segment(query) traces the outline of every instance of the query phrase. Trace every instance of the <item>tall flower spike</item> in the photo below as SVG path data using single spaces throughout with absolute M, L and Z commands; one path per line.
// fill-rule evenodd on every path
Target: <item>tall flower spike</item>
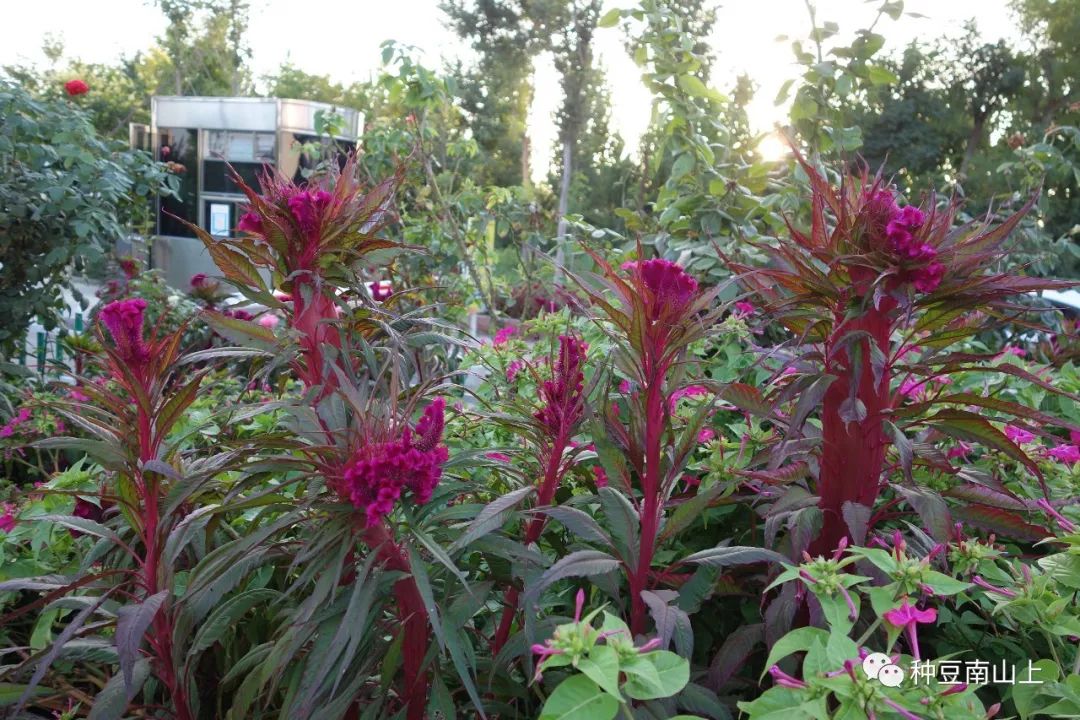
M 144 312 L 147 306 L 146 302 L 140 298 L 130 298 L 109 303 L 101 311 L 99 317 L 108 330 L 113 339 L 120 357 L 133 368 L 140 368 L 148 362 L 150 355 L 143 341 L 143 332 Z
M 544 404 L 534 417 L 554 436 L 567 431 L 579 421 L 583 412 L 584 376 L 582 369 L 588 347 L 586 343 L 571 336 L 562 335 L 559 338 L 560 350 L 552 372 L 552 378 L 543 382 L 539 390 L 540 397 Z

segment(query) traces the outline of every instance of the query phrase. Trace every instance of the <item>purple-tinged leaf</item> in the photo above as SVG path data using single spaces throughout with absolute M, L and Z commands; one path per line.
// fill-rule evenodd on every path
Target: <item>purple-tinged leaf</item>
M 732 677 L 742 668 L 746 660 L 756 647 L 765 641 L 764 623 L 755 624 L 742 625 L 735 629 L 725 640 L 711 662 L 708 673 L 708 687 L 718 691 L 722 689 L 728 681 Z
M 783 563 L 788 562 L 788 558 L 774 551 L 762 548 L 742 546 L 729 546 L 712 548 L 694 553 L 684 558 L 681 562 L 686 563 L 702 564 L 717 567 L 751 564 L 761 562 L 770 562 Z
M 128 701 L 134 695 L 132 678 L 143 637 L 168 596 L 168 591 L 164 590 L 145 599 L 142 603 L 127 605 L 118 609 L 116 626 L 115 641 L 125 686 L 129 694 Z
M 979 504 L 973 504 L 959 505 L 953 508 L 953 514 L 956 518 L 988 531 L 1017 540 L 1033 542 L 1049 537 L 1054 534 L 1044 527 L 1029 523 L 1022 517 L 1011 511 Z

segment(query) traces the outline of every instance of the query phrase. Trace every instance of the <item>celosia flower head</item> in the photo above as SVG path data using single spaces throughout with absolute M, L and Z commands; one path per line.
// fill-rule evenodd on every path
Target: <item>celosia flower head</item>
M 567 431 L 580 420 L 583 411 L 584 375 L 582 370 L 588 346 L 585 342 L 571 336 L 561 335 L 559 339 L 559 353 L 554 365 L 551 379 L 544 381 L 539 389 L 540 398 L 544 403 L 541 409 L 534 416 L 547 430 L 553 436 Z
M 657 258 L 644 261 L 625 263 L 622 267 L 632 273 L 639 288 L 647 291 L 645 301 L 649 319 L 654 321 L 664 317 L 676 316 L 688 306 L 698 289 L 698 282 L 678 264 L 661 258 Z
M 0 530 L 6 533 L 10 533 L 16 526 L 15 509 L 14 505 L 7 503 L 1 503 L 0 508 Z
M 318 236 L 326 208 L 330 205 L 332 197 L 329 193 L 321 189 L 306 189 L 298 192 L 287 200 L 288 206 L 296 222 L 304 234 L 309 237 Z
M 129 298 L 110 303 L 100 310 L 100 318 L 112 337 L 120 357 L 133 368 L 141 367 L 148 361 L 150 356 L 143 340 L 143 332 L 144 312 L 147 306 L 146 302 L 140 298 Z
M 238 224 L 238 229 L 243 232 L 259 235 L 263 233 L 263 226 L 261 217 L 255 212 L 249 211 L 242 216 Z
M 416 502 L 421 505 L 429 501 L 441 477 L 442 466 L 448 458 L 448 450 L 441 442 L 444 425 L 445 399 L 437 398 L 425 410 L 414 432 L 406 427 L 397 438 L 363 444 L 343 470 L 344 487 L 350 501 L 357 507 L 365 511 L 368 522 L 373 523 L 389 513 L 406 489 L 411 491 Z

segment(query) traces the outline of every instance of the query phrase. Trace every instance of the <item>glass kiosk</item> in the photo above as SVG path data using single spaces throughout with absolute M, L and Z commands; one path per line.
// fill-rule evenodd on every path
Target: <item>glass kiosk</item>
M 179 198 L 163 197 L 158 200 L 156 236 L 150 249 L 149 266 L 163 270 L 169 285 L 186 290 L 190 277 L 197 273 L 216 274 L 216 269 L 201 242 L 175 215 L 200 226 L 213 235 L 226 236 L 232 233 L 246 200 L 228 173 L 227 164 L 231 164 L 245 181 L 256 188 L 263 167 L 275 168 L 298 181 L 309 161 L 300 150 L 301 143 L 320 141 L 316 129 L 318 115 L 333 113 L 341 118 L 341 134 L 332 139 L 343 151 L 356 146 L 363 115 L 355 110 L 317 102 L 271 98 L 181 97 L 152 97 L 150 127 L 132 127 L 132 144 L 146 148 L 161 162 L 171 163 L 171 169 L 180 179 Z

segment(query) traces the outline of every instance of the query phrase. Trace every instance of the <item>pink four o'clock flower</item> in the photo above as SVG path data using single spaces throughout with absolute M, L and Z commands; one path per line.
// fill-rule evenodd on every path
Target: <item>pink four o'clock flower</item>
M 15 506 L 9 503 L 2 503 L 0 506 L 1 513 L 0 514 L 0 530 L 6 533 L 10 533 L 16 526 L 15 510 Z
M 1008 439 L 1017 444 L 1025 444 L 1034 441 L 1036 436 L 1032 433 L 1012 425 L 1006 425 L 1004 429 L 1004 434 Z
M 1080 462 L 1080 448 L 1076 445 L 1060 445 L 1047 451 L 1047 455 L 1062 463 L 1071 465 Z
M 907 635 L 914 659 L 921 659 L 920 654 L 917 635 L 917 623 L 932 623 L 936 621 L 937 615 L 936 609 L 931 608 L 924 610 L 920 610 L 911 604 L 905 599 L 900 607 L 889 611 L 883 614 L 883 618 L 893 626 L 904 629 Z

